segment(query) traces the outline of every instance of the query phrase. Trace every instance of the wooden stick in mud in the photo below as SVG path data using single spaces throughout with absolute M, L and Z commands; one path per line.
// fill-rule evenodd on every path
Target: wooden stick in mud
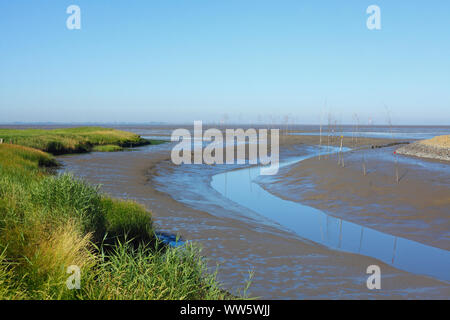
M 321 114 L 320 127 L 320 133 L 319 146 L 320 144 L 319 153 L 319 161 L 321 158 L 321 154 L 322 138 L 322 116 Z
M 394 151 L 395 163 L 395 169 L 396 181 L 397 185 L 399 182 L 399 178 L 398 163 L 398 154 L 397 156 L 396 151 Z
M 363 155 L 363 173 L 365 177 L 366 175 L 366 166 L 364 154 Z

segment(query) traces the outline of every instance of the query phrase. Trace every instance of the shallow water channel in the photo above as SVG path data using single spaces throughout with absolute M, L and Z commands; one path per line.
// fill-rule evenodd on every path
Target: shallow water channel
M 301 237 L 326 246 L 330 248 L 372 257 L 378 259 L 399 269 L 418 274 L 426 275 L 445 281 L 450 281 L 450 252 L 445 250 L 433 247 L 400 237 L 391 235 L 338 218 L 332 216 L 318 209 L 280 198 L 270 193 L 257 184 L 255 180 L 260 174 L 260 167 L 250 167 L 217 174 L 212 177 L 211 186 L 226 198 L 261 215 L 294 232 Z M 318 151 L 317 150 L 301 157 L 291 158 L 280 164 L 281 168 L 318 155 Z

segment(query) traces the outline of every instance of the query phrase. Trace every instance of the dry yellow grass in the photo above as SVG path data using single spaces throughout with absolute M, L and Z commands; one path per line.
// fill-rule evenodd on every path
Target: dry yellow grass
M 60 226 L 50 232 L 43 232 L 39 238 L 35 240 L 34 246 L 30 248 L 33 252 L 26 255 L 32 258 L 30 262 L 39 267 L 35 268 L 40 272 L 50 274 L 54 272 L 62 271 L 64 278 L 67 267 L 71 265 L 76 265 L 81 268 L 85 267 L 86 265 L 91 266 L 94 264 L 94 256 L 91 251 L 91 246 L 90 242 L 92 235 L 89 233 L 84 235 L 80 233 L 75 222 L 69 221 L 64 225 Z
M 442 148 L 450 148 L 450 135 L 444 135 L 440 136 L 437 136 L 431 139 L 425 140 L 420 141 L 419 143 L 430 146 Z

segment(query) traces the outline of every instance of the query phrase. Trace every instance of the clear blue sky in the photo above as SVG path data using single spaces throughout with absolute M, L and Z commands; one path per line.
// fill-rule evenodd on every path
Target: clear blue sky
M 231 120 L 251 121 L 289 114 L 302 123 L 318 123 L 321 114 L 332 112 L 338 120 L 349 123 L 356 112 L 364 123 L 370 116 L 377 125 L 386 123 L 386 104 L 390 110 L 393 122 L 399 124 L 450 124 L 450 0 L 415 1 L 348 0 L 344 1 L 258 0 L 146 0 L 140 1 L 70 0 L 14 1 L 0 0 L 0 122 L 23 121 L 102 121 L 217 121 L 226 113 Z M 371 3 L 381 7 L 382 31 L 371 31 L 366 28 L 366 9 Z M 81 7 L 81 30 L 67 30 L 66 25 L 66 9 L 71 3 Z

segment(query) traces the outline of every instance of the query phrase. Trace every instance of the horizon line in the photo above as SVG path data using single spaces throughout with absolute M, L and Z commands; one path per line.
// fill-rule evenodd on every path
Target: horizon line
M 194 121 L 190 122 L 183 121 L 177 122 L 155 121 L 144 122 L 124 121 L 111 121 L 101 122 L 97 121 L 85 122 L 84 121 L 78 122 L 51 121 L 47 122 L 43 121 L 34 121 L 30 122 L 22 121 L 14 121 L 10 122 L 0 122 L 0 126 L 23 125 L 84 125 L 88 126 L 101 125 L 188 125 L 193 124 Z M 320 126 L 327 127 L 329 124 L 311 123 L 285 123 L 281 122 L 277 123 L 257 122 L 231 122 L 226 124 L 219 121 L 201 121 L 206 125 L 212 125 L 216 124 L 221 126 L 228 125 L 234 126 L 237 125 L 242 125 L 247 126 L 252 125 L 256 126 L 260 125 L 299 126 Z M 385 123 L 387 124 L 358 124 L 359 127 L 386 127 L 390 126 L 395 127 L 450 127 L 450 125 L 446 124 L 391 124 Z M 330 126 L 355 126 L 355 123 L 344 123 L 342 124 L 334 124 Z

